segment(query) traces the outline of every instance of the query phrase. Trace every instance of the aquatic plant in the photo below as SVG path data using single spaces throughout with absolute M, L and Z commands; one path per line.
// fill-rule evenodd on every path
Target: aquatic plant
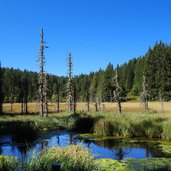
M 171 169 L 171 159 L 169 158 L 149 158 L 145 159 L 128 159 L 126 160 L 127 164 L 127 170 L 132 170 L 130 169 L 137 171 L 170 171 Z
M 113 170 L 118 171 L 125 171 L 127 166 L 125 163 L 122 163 L 116 160 L 111 159 L 107 159 L 103 158 L 105 159 L 100 159 L 96 160 L 97 168 L 98 166 L 98 171 L 115 171 Z

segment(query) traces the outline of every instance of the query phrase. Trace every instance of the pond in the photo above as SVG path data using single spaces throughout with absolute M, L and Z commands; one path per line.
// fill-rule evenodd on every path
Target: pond
M 11 156 L 17 156 L 17 157 L 20 161 L 24 161 L 28 157 L 42 150 L 47 147 L 60 146 L 67 146 L 70 144 L 78 144 L 85 147 L 89 148 L 92 153 L 94 154 L 95 158 L 110 158 L 118 160 L 121 160 L 128 157 L 135 158 L 159 157 L 166 157 L 158 147 L 154 140 L 154 142 L 149 142 L 145 140 L 138 141 L 134 139 L 119 138 L 107 139 L 103 140 L 94 138 L 94 139 L 90 137 L 90 141 L 88 138 L 80 138 L 79 134 L 67 131 L 46 131 L 48 132 L 43 132 L 39 133 L 37 138 L 33 143 L 29 144 L 18 143 L 9 135 L 4 136 L 0 136 L 0 154 L 3 154 Z

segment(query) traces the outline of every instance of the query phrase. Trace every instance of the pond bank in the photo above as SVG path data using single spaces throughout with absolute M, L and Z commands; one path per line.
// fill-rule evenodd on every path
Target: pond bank
M 128 158 L 135 158 L 134 162 L 136 166 L 143 165 L 142 162 L 148 163 L 148 160 L 157 165 L 159 160 L 162 159 L 161 167 L 166 168 L 163 164 L 170 160 L 171 154 L 171 142 L 163 140 L 170 140 L 170 131 L 171 121 L 169 117 L 163 116 L 157 113 L 152 113 L 124 113 L 121 115 L 110 113 L 91 113 L 87 114 L 83 113 L 79 114 L 74 114 L 62 113 L 51 115 L 46 118 L 41 118 L 38 116 L 18 116 L 14 117 L 4 116 L 0 118 L 0 134 L 5 136 L 0 136 L 0 154 L 11 156 L 17 156 L 20 166 L 27 159 L 35 153 L 37 154 L 42 152 L 47 148 L 53 148 L 57 146 L 62 148 L 71 145 L 80 145 L 84 148 L 88 148 L 95 157 L 94 160 L 99 161 L 99 160 L 109 169 L 109 162 L 111 159 L 116 167 L 125 169 L 124 162 Z M 82 133 L 92 133 L 90 134 L 85 134 L 80 136 L 77 132 Z M 62 131 L 44 131 L 47 130 L 55 130 L 64 130 Z M 73 131 L 65 131 L 69 129 Z M 169 167 L 171 165 L 165 164 Z M 129 137 L 135 137 L 133 138 L 127 138 Z M 131 166 L 133 169 L 134 165 Z

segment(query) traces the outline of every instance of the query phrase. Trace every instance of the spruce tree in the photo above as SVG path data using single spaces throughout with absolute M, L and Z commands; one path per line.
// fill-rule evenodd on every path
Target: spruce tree
M 114 71 L 113 66 L 111 63 L 109 63 L 104 73 L 103 86 L 103 101 L 107 102 L 111 102 L 112 100 L 113 93 L 112 84 L 112 79 L 114 75 L 113 76 Z
M 61 101 L 59 101 L 60 99 L 59 100 L 60 96 L 59 92 L 60 94 L 59 87 L 59 80 L 57 80 L 53 85 L 53 90 L 52 88 L 53 92 L 52 99 L 55 103 L 56 104 L 55 107 L 55 111 L 58 112 L 59 112 L 60 108 L 60 106 L 59 102 Z

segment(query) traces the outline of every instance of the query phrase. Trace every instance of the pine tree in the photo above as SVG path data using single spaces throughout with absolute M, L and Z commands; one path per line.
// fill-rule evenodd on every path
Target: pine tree
M 114 73 L 113 65 L 110 63 L 109 63 L 104 73 L 103 86 L 103 101 L 107 102 L 111 102 L 112 100 L 113 92 L 112 85 L 113 71 Z
M 139 96 L 139 95 L 142 91 L 142 85 L 144 72 L 145 62 L 145 58 L 141 57 L 140 56 L 137 60 L 136 66 L 135 69 L 135 75 L 133 83 L 133 86 L 131 92 L 133 95 Z
M 53 85 L 53 92 L 52 99 L 55 103 L 56 104 L 55 107 L 56 105 L 55 110 L 57 112 L 59 112 L 60 108 L 60 103 L 59 105 L 60 100 L 59 102 L 60 98 L 59 100 L 60 96 L 59 92 L 60 94 L 59 88 L 59 80 L 57 80 Z
M 133 59 L 129 61 L 127 66 L 126 77 L 126 83 L 125 87 L 127 92 L 131 92 L 130 91 L 133 86 L 133 83 L 135 75 L 135 68 L 137 61 L 136 59 Z
M 74 111 L 75 113 L 76 107 L 76 99 L 75 88 L 73 82 L 72 67 L 72 56 L 70 52 L 68 55 L 68 80 L 66 88 L 67 88 L 67 97 L 66 101 L 67 103 L 69 112 Z
M 122 95 L 122 90 L 120 86 L 119 87 L 118 77 L 118 73 L 116 68 L 116 73 L 114 79 L 114 89 L 113 93 L 114 97 L 114 101 L 117 103 L 118 107 L 118 113 L 121 113 L 122 111 L 122 109 L 121 102 L 123 98 Z
M 2 114 L 3 110 L 3 105 L 2 107 L 3 102 L 3 98 L 2 87 L 2 75 L 3 77 L 1 67 L 1 61 L 0 63 L 0 114 Z

